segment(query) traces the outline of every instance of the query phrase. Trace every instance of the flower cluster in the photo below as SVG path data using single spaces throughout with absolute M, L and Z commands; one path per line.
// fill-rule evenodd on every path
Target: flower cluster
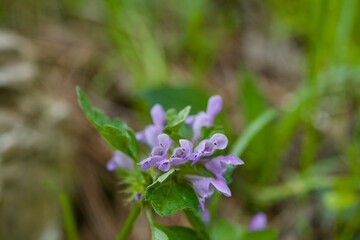
M 231 196 L 231 192 L 224 177 L 226 170 L 229 165 L 242 165 L 243 161 L 232 155 L 213 156 L 216 150 L 224 150 L 228 144 L 228 139 L 224 134 L 218 133 L 213 134 L 209 139 L 201 139 L 201 131 L 203 127 L 211 127 L 217 114 L 219 113 L 222 107 L 222 98 L 217 95 L 211 97 L 208 102 L 206 112 L 202 111 L 195 115 L 188 116 L 184 122 L 192 127 L 193 135 L 191 140 L 185 139 L 180 139 L 177 144 L 171 137 L 163 132 L 166 122 L 166 115 L 164 109 L 158 104 L 151 109 L 151 113 L 153 124 L 146 126 L 144 130 L 136 133 L 136 139 L 141 142 L 145 143 L 152 148 L 149 156 L 138 163 L 143 171 L 153 167 L 163 172 L 168 171 L 172 166 L 181 170 L 181 166 L 189 161 L 191 166 L 195 164 L 200 164 L 208 170 L 211 174 L 210 176 L 202 176 L 195 173 L 185 175 L 186 179 L 191 183 L 198 196 L 200 208 L 202 210 L 204 220 L 209 220 L 209 214 L 205 207 L 205 200 L 211 197 L 216 189 L 225 196 Z M 126 155 L 117 151 L 107 166 L 110 171 L 120 167 L 133 168 L 129 164 L 129 157 Z
M 193 143 L 188 140 L 184 139 L 179 140 L 180 147 L 175 148 L 169 158 L 169 149 L 173 142 L 167 134 L 160 134 L 158 137 L 158 144 L 153 148 L 149 157 L 143 160 L 138 164 L 142 166 L 142 170 L 146 170 L 153 166 L 164 172 L 169 170 L 171 164 L 175 166 L 180 165 L 188 161 L 192 161 L 192 165 L 199 161 L 203 157 L 207 157 L 212 155 L 216 149 L 224 149 L 227 145 L 228 140 L 225 135 L 221 134 L 214 134 L 210 139 L 206 139 L 200 142 L 193 152 Z

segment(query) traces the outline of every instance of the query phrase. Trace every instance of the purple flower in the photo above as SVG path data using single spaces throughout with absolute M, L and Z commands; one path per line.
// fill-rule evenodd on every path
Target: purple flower
M 150 156 L 152 161 L 156 164 L 158 162 L 167 158 L 168 152 L 169 149 L 171 145 L 171 141 L 170 137 L 166 134 L 161 134 L 157 136 L 158 140 L 158 146 L 156 146 L 152 149 L 151 154 Z
M 135 200 L 137 201 L 141 200 L 142 196 L 142 192 L 141 194 L 140 192 L 135 195 Z
M 120 151 L 116 150 L 113 155 L 111 159 L 109 161 L 106 166 L 109 171 L 113 171 L 119 168 L 121 168 L 131 170 L 134 168 L 134 163 L 132 159 L 128 156 Z
M 182 140 L 179 140 L 180 144 L 181 147 L 175 148 L 170 158 L 171 163 L 175 166 L 178 165 L 185 163 L 189 158 L 192 153 L 193 148 L 193 144 L 189 141 L 184 139 L 180 139 Z
M 249 228 L 252 230 L 260 230 L 266 228 L 267 223 L 267 219 L 266 215 L 262 212 L 258 212 L 260 213 L 255 214 L 251 220 L 250 225 L 249 223 Z
M 233 155 L 228 155 L 226 156 L 219 156 L 214 158 L 210 160 L 206 160 L 205 159 L 204 164 L 206 168 L 217 176 L 222 176 L 226 171 L 228 165 L 232 165 L 232 166 L 245 164 L 244 163 L 241 159 Z
M 139 162 L 138 165 L 141 165 L 142 171 L 144 171 L 148 169 L 152 166 L 151 162 L 151 158 L 149 158 L 151 157 L 147 158 Z
M 151 147 L 154 147 L 156 144 L 158 135 L 162 133 L 162 131 L 165 126 L 165 113 L 161 105 L 157 104 L 152 107 L 151 112 L 152 119 L 154 124 L 146 126 L 144 130 L 136 133 L 136 139 L 147 144 Z
M 158 163 L 158 169 L 164 172 L 168 171 L 170 168 L 170 161 L 167 159 L 163 160 Z
M 163 161 L 166 160 L 166 159 L 168 155 L 168 151 L 171 145 L 171 141 L 170 137 L 166 134 L 159 134 L 157 138 L 158 145 L 153 148 L 151 152 L 150 157 L 147 158 L 138 163 L 138 164 L 142 166 L 143 171 L 148 169 L 152 166 L 158 167 L 162 167 L 159 169 L 163 171 L 169 167 L 170 167 L 170 165 Z
M 194 150 L 194 152 L 190 157 L 194 164 L 202 157 L 211 156 L 214 152 L 217 149 L 221 149 L 219 150 L 225 149 L 228 143 L 228 141 L 227 137 L 223 134 L 216 133 L 208 141 L 208 139 L 201 141 L 198 145 Z
M 229 188 L 226 183 L 226 180 L 222 177 L 219 176 L 217 179 L 209 177 L 206 177 L 194 175 L 187 175 L 186 177 L 192 184 L 194 189 L 197 193 L 199 198 L 199 202 L 201 211 L 202 211 L 203 219 L 206 222 L 208 222 L 210 217 L 208 211 L 205 207 L 205 202 L 206 198 L 210 198 L 214 192 L 214 189 L 216 189 L 221 193 L 226 196 L 229 197 L 231 196 L 231 192 Z
M 212 125 L 217 114 L 221 111 L 222 107 L 222 100 L 221 96 L 217 95 L 216 95 L 209 98 L 206 112 L 202 111 L 195 115 L 190 116 L 184 121 L 188 124 L 192 126 L 193 130 L 193 141 L 197 141 L 199 139 L 202 127 L 209 127 Z

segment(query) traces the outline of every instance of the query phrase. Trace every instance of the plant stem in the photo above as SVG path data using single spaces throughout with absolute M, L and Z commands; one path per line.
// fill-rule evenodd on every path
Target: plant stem
M 63 210 L 63 214 L 65 225 L 65 229 L 67 234 L 67 238 L 70 240 L 78 240 L 79 238 L 77 230 L 75 217 L 71 204 L 71 202 L 68 196 L 65 192 L 59 192 L 59 196 L 61 204 Z
M 192 210 L 184 210 L 184 212 L 190 224 L 192 225 L 193 229 L 197 231 L 201 238 L 202 239 L 207 240 L 211 239 L 210 238 L 208 234 L 206 225 L 204 223 L 200 217 Z
M 116 239 L 119 240 L 126 240 L 131 232 L 133 226 L 137 218 L 141 212 L 142 206 L 141 202 L 137 202 L 133 207 L 124 224 L 121 230 Z

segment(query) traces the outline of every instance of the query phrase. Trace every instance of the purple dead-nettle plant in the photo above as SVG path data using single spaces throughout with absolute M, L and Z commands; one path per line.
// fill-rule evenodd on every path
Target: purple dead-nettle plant
M 183 164 L 189 162 L 193 165 L 198 163 L 202 165 L 215 176 L 213 177 L 189 174 L 184 176 L 191 182 L 194 189 L 198 195 L 200 208 L 205 221 L 209 221 L 209 214 L 205 206 L 205 199 L 210 198 L 216 189 L 225 196 L 230 197 L 231 193 L 224 177 L 226 170 L 229 165 L 233 166 L 243 164 L 243 161 L 233 155 L 212 157 L 216 150 L 224 150 L 228 144 L 228 139 L 224 134 L 218 133 L 213 134 L 209 139 L 202 139 L 193 150 L 194 145 L 200 137 L 201 127 L 211 127 L 214 121 L 215 116 L 220 112 L 222 105 L 222 100 L 220 96 L 214 96 L 209 99 L 206 112 L 201 112 L 197 114 L 186 118 L 185 123 L 192 125 L 193 131 L 193 136 L 192 141 L 185 139 L 179 139 L 179 145 L 169 154 L 169 148 L 172 142 L 169 136 L 165 134 L 158 135 L 158 144 L 154 146 L 149 157 L 138 163 L 142 166 L 142 170 L 147 170 L 152 166 L 164 172 L 168 171 L 172 166 L 178 168 Z M 148 144 L 151 146 L 155 144 Z
M 83 91 L 78 87 L 78 99 L 81 107 L 92 124 L 112 146 L 115 150 L 113 156 L 106 166 L 108 170 L 116 173 L 123 183 L 127 185 L 125 192 L 130 194 L 129 200 L 135 200 L 134 208 L 117 239 L 126 239 L 135 220 L 142 208 L 147 208 L 148 217 L 152 230 L 167 235 L 176 230 L 159 224 L 155 222 L 151 209 L 163 217 L 171 215 L 177 211 L 183 210 L 194 228 L 185 230 L 193 232 L 200 239 L 209 239 L 205 225 L 199 225 L 200 219 L 207 223 L 210 219 L 210 214 L 206 207 L 206 203 L 216 190 L 226 197 L 231 197 L 231 192 L 226 181 L 229 177 L 230 169 L 234 166 L 244 164 L 237 156 L 224 154 L 228 145 L 228 139 L 225 134 L 217 129 L 221 129 L 215 122 L 215 118 L 222 109 L 222 98 L 217 95 L 209 98 L 206 110 L 189 116 L 190 106 L 178 112 L 172 108 L 165 112 L 162 106 L 157 103 L 150 111 L 153 123 L 146 126 L 143 130 L 136 133 L 120 119 L 110 119 L 101 111 L 93 107 Z

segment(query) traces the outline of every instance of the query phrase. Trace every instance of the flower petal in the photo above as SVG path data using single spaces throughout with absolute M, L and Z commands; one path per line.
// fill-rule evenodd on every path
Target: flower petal
M 164 172 L 168 171 L 170 168 L 170 161 L 166 159 L 158 163 L 159 164 L 158 169 Z
M 171 159 L 171 163 L 176 166 L 184 163 L 188 160 L 188 155 L 189 155 L 184 148 L 179 147 L 175 149 L 174 149 L 173 153 L 170 159 Z
M 113 155 L 112 157 L 107 164 L 107 168 L 109 171 L 113 171 L 119 168 L 121 168 L 131 170 L 134 168 L 134 163 L 132 159 L 128 156 L 120 151 L 116 150 Z
M 236 165 L 241 165 L 245 163 L 242 160 L 237 157 L 233 155 L 227 155 L 225 156 L 219 156 L 211 160 L 215 161 L 219 161 L 223 163 L 235 166 Z
M 146 142 L 146 139 L 144 131 L 140 131 L 135 133 L 137 134 L 135 135 L 137 140 L 141 142 Z
M 172 165 L 176 166 L 179 165 L 183 164 L 188 161 L 185 157 L 185 159 L 183 158 L 172 158 L 171 161 Z
M 205 223 L 209 223 L 210 221 L 210 213 L 208 209 L 206 208 L 205 208 L 201 210 L 201 214 L 202 218 Z
M 222 97 L 219 95 L 215 95 L 209 98 L 206 113 L 209 115 L 213 118 L 221 111 L 222 107 Z
M 211 172 L 215 174 L 217 176 L 222 176 L 225 172 L 227 168 L 226 164 L 221 164 L 221 161 L 216 160 L 216 158 L 213 159 L 204 161 L 204 164 L 207 169 Z
M 144 131 L 146 142 L 150 147 L 153 147 L 157 145 L 159 133 L 160 134 L 162 133 L 162 129 L 157 126 L 153 125 L 148 125 L 144 130 Z
M 161 134 L 157 136 L 159 144 L 159 145 L 165 149 L 166 149 L 166 151 L 168 150 L 171 144 L 171 138 L 166 134 Z
M 188 140 L 184 139 L 180 139 L 179 142 L 181 147 L 184 148 L 186 154 L 188 155 L 192 152 L 193 148 L 193 146 L 192 142 L 191 142 Z
M 249 223 L 249 228 L 252 230 L 259 230 L 265 228 L 266 228 L 267 223 L 267 219 L 266 215 L 262 212 L 258 212 L 260 213 L 255 214 L 251 220 L 250 225 Z
M 217 176 L 222 176 L 225 172 L 229 164 L 230 165 L 234 165 L 232 166 L 244 164 L 244 162 L 240 159 L 233 155 L 228 155 L 226 156 L 219 156 L 214 158 L 210 160 L 203 161 L 204 164 L 206 168 Z
M 195 146 L 194 153 L 200 153 L 204 151 L 206 142 L 208 142 L 208 140 L 204 139 L 206 140 L 202 140 L 196 147 Z
M 159 104 L 157 104 L 153 106 L 151 110 L 151 114 L 154 125 L 158 126 L 162 128 L 164 127 L 165 123 L 165 112 L 161 105 Z
M 200 197 L 201 198 L 208 198 L 213 194 L 214 190 L 214 189 L 210 184 L 213 179 L 208 177 L 204 177 L 195 175 L 186 175 L 186 178 L 191 181 L 194 189 Z
M 141 165 L 142 166 L 142 170 L 144 171 L 150 168 L 151 166 L 151 158 L 147 158 L 143 160 L 138 163 L 138 165 Z
M 196 119 L 196 115 L 190 115 L 185 119 L 185 123 L 191 125 L 193 124 Z
M 215 149 L 215 145 L 210 141 L 206 139 L 204 140 L 202 140 L 194 150 L 194 157 L 196 154 L 197 158 L 200 158 L 204 156 L 209 156 L 213 154 Z
M 201 129 L 203 126 L 210 127 L 212 124 L 214 119 L 204 112 L 202 112 L 204 111 L 200 112 L 196 115 L 195 120 L 193 124 L 193 141 L 197 141 L 199 138 L 201 133 Z
M 157 146 L 153 148 L 150 155 L 152 157 L 150 157 L 153 161 L 158 162 L 156 161 L 160 161 L 166 158 L 167 153 L 165 149 L 164 148 L 160 146 Z
M 223 134 L 217 133 L 218 134 L 214 134 L 210 139 L 210 141 L 214 144 L 216 149 L 225 149 L 228 143 L 228 141 L 227 137 Z
M 232 196 L 231 195 L 231 192 L 228 186 L 227 185 L 226 180 L 223 178 L 219 178 L 212 180 L 211 183 L 218 191 L 228 197 Z
M 139 192 L 139 194 L 138 192 L 135 196 L 135 200 L 137 201 L 141 200 L 141 199 L 143 195 L 143 194 Z
M 193 144 L 189 141 L 185 139 L 181 139 L 179 140 L 181 147 L 175 148 L 171 157 L 171 163 L 176 166 L 184 163 L 189 160 L 193 160 L 191 159 L 190 158 L 191 153 L 192 155 Z

